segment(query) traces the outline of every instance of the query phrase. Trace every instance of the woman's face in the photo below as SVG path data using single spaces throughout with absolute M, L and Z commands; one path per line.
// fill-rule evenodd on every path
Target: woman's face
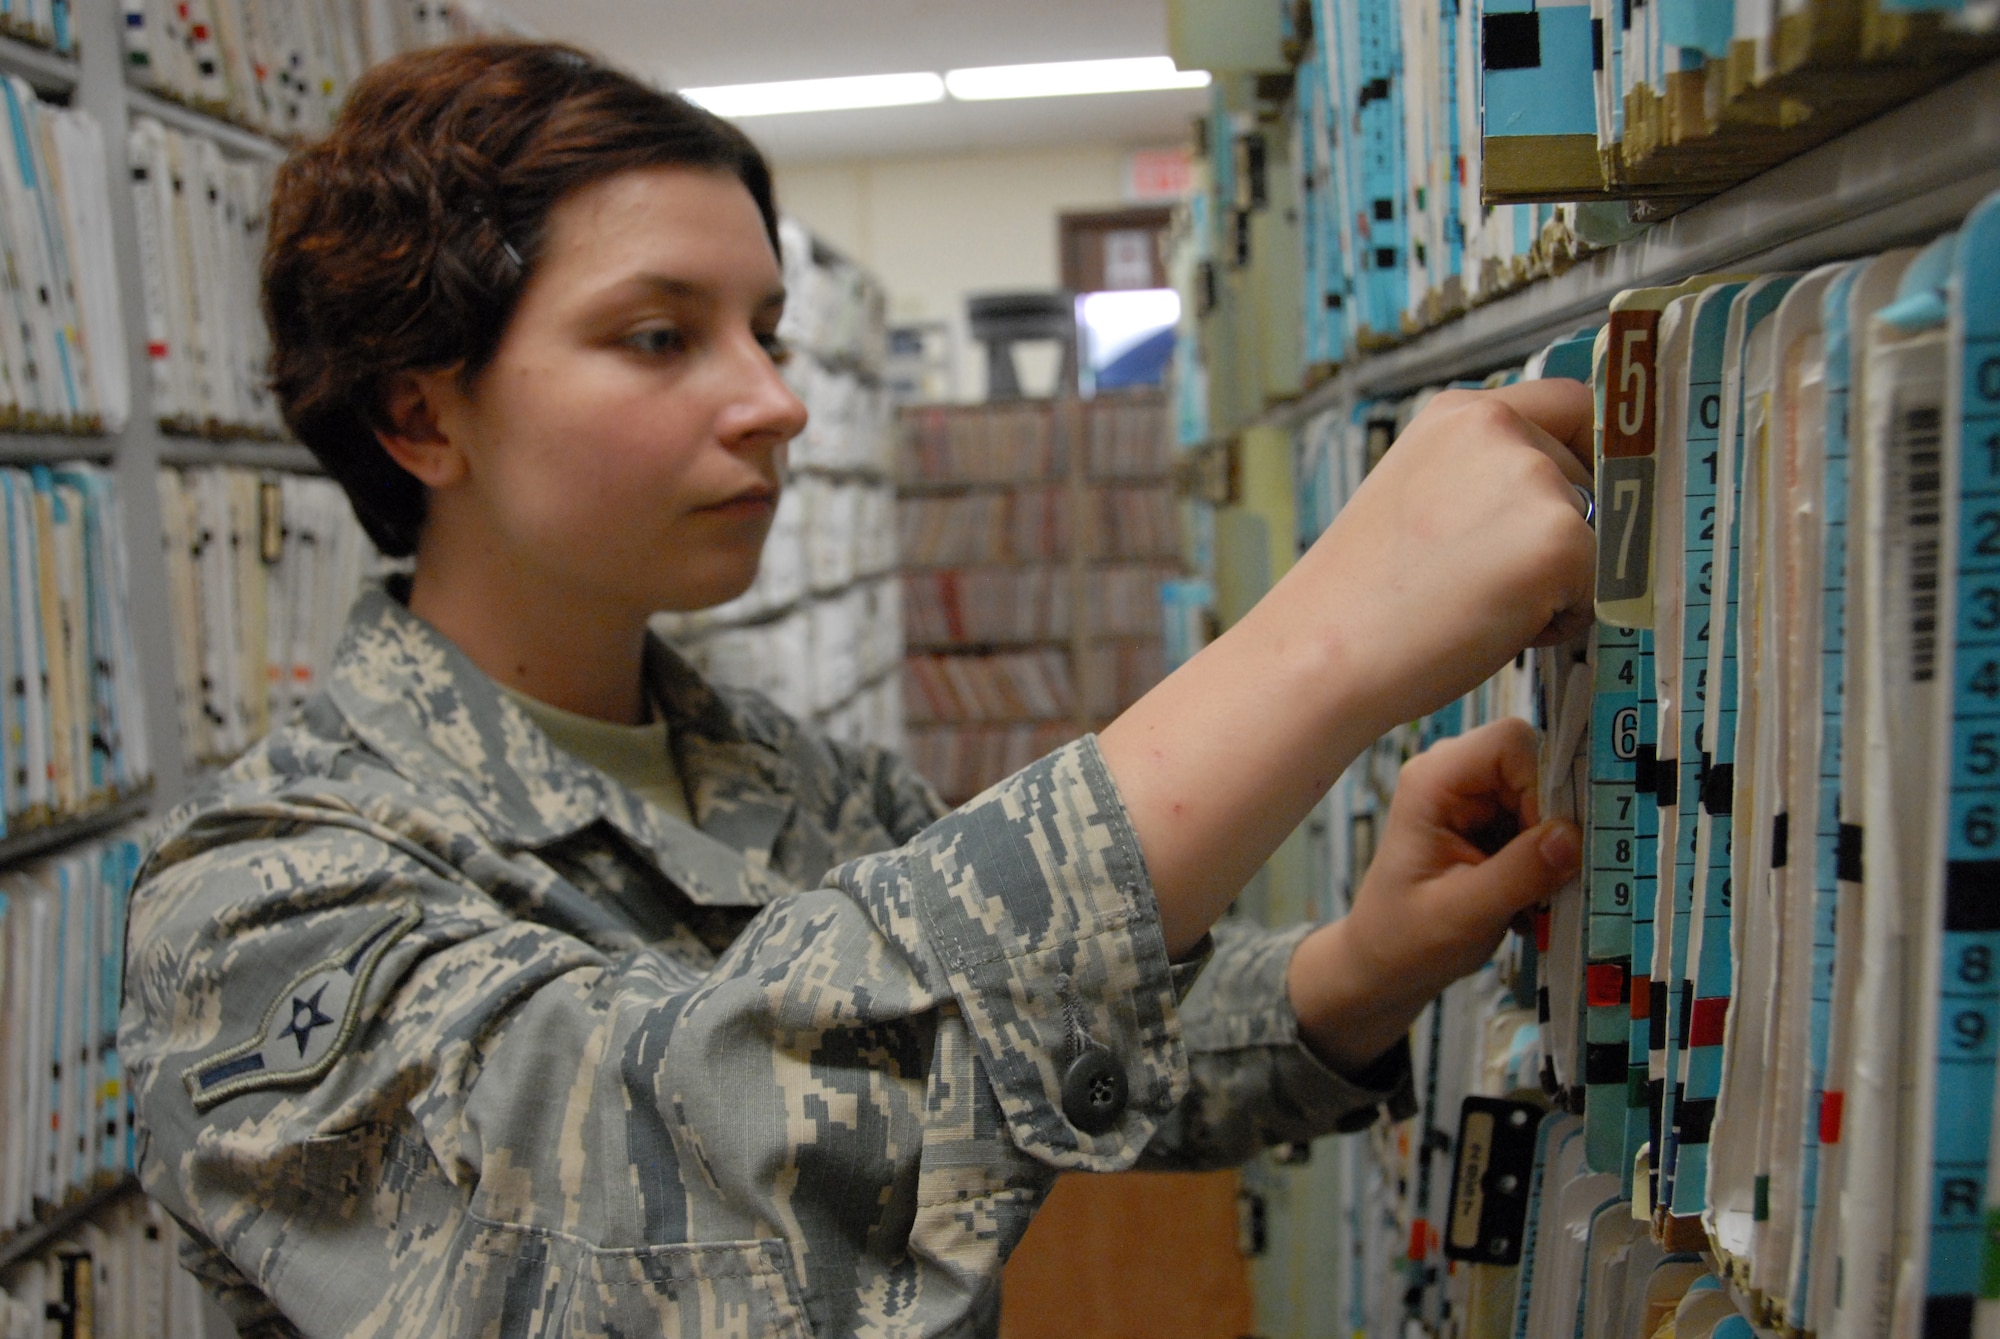
M 752 196 L 734 176 L 696 167 L 631 170 L 583 188 L 550 211 L 543 252 L 490 364 L 466 391 L 441 396 L 440 426 L 464 454 L 465 472 L 457 487 L 433 493 L 431 522 L 473 526 L 473 537 L 527 587 L 524 598 L 573 599 L 636 613 L 703 608 L 739 595 L 753 580 L 778 495 L 787 443 L 805 427 L 807 411 L 778 375 L 775 332 L 785 303 L 780 270 Z

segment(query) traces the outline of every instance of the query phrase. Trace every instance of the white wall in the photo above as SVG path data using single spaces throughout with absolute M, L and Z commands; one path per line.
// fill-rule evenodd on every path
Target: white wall
M 970 340 L 963 315 L 966 295 L 994 291 L 1053 288 L 1059 285 L 1058 217 L 1062 212 L 1121 207 L 1126 149 L 1115 144 L 1006 152 L 968 152 L 947 157 L 859 160 L 777 167 L 776 182 L 779 206 L 882 279 L 891 297 L 890 321 L 950 320 L 958 350 L 957 396 L 968 401 L 984 398 L 984 350 Z M 1031 394 L 1053 379 L 1053 361 L 1021 359 L 1022 374 Z

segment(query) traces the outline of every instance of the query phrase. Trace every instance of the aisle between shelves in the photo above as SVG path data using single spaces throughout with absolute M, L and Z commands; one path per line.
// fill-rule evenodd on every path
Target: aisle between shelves
M 1797 1333 L 1967 1339 L 2000 1324 L 1995 1108 L 2000 1106 L 2000 555 L 2000 454 L 2000 194 L 1940 240 L 1798 272 L 1702 279 L 1618 294 L 1600 319 L 1493 379 L 1573 375 L 1597 387 L 1598 625 L 1569 645 L 1527 654 L 1470 697 L 1381 741 L 1334 788 L 1319 821 L 1324 912 L 1336 914 L 1365 870 L 1399 766 L 1424 744 L 1506 714 L 1527 715 L 1542 729 L 1541 808 L 1585 827 L 1585 868 L 1522 940 L 1433 1005 L 1413 1034 L 1422 1110 L 1410 1123 L 1343 1149 L 1340 1305 L 1356 1335 L 1645 1339 L 1671 1315 L 1677 1336 Z M 1360 401 L 1313 418 L 1297 435 L 1298 463 L 1316 533 L 1430 391 L 1402 401 Z

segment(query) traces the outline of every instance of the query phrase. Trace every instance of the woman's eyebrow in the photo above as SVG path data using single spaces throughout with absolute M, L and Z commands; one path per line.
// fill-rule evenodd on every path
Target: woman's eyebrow
M 604 301 L 616 301 L 641 296 L 679 299 L 714 300 L 718 290 L 711 285 L 677 276 L 654 273 L 645 273 L 632 276 L 614 285 L 603 294 Z M 787 291 L 781 285 L 767 293 L 756 305 L 759 313 L 782 309 L 788 301 Z
M 709 286 L 687 279 L 661 274 L 641 274 L 633 276 L 616 286 L 613 292 L 622 294 L 635 290 L 652 295 L 679 298 L 702 298 L 712 296 L 714 290 Z

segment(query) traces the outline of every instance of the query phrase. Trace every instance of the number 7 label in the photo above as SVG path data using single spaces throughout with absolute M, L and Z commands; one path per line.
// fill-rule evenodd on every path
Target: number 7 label
M 1654 503 L 1654 460 L 1650 458 L 1607 458 L 1602 463 L 1597 483 L 1600 508 L 1596 599 L 1600 619 L 1608 620 L 1607 605 L 1621 610 L 1628 601 L 1649 601 Z

